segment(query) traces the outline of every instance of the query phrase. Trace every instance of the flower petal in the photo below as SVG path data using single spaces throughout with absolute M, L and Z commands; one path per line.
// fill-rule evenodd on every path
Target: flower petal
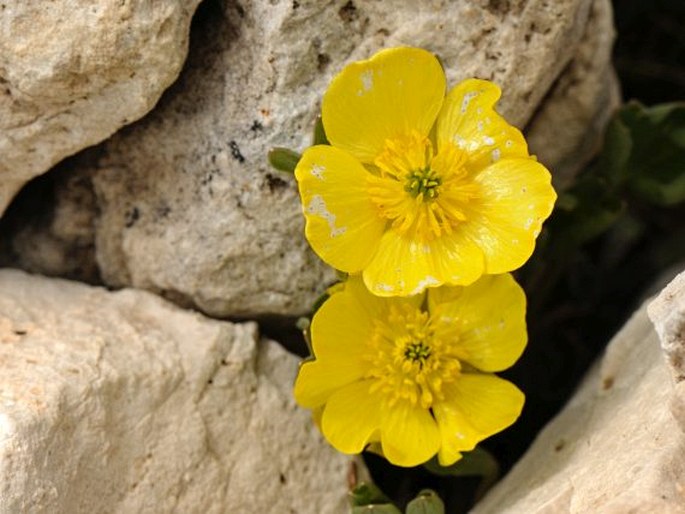
M 477 443 L 511 425 L 520 415 L 525 399 L 523 393 L 510 382 L 489 374 L 463 374 L 455 383 L 445 385 L 445 401 L 434 405 L 433 410 L 441 435 L 441 444 L 438 456 L 440 464 L 444 466 L 451 465 L 459 459 L 462 452 L 472 450 Z
M 341 356 L 337 353 L 357 353 L 363 351 L 370 336 L 377 313 L 384 307 L 381 299 L 373 296 L 366 290 L 358 277 L 352 277 L 344 283 L 344 288 L 327 299 L 316 312 L 312 320 L 311 329 L 313 352 L 317 359 L 338 360 Z
M 467 79 L 456 86 L 449 92 L 437 120 L 436 129 L 438 148 L 447 142 L 454 144 L 468 153 L 469 168 L 479 170 L 500 159 L 510 157 L 528 157 L 527 145 L 520 131 L 508 123 L 493 109 L 502 92 L 497 85 L 489 81 L 477 79 Z
M 377 440 L 377 433 L 382 421 L 380 405 L 381 399 L 378 394 L 370 392 L 370 381 L 358 381 L 348 385 L 334 393 L 325 406 L 321 420 L 321 428 L 324 435 L 331 445 L 343 453 L 350 454 L 360 453 L 368 443 Z
M 472 283 L 480 277 L 484 270 L 484 258 L 481 249 L 457 227 L 453 233 L 445 235 L 431 242 L 432 254 L 435 265 L 438 270 L 436 274 L 441 279 L 442 283 L 454 285 L 467 285 Z
M 380 303 L 380 299 L 368 298 L 365 304 L 357 299 L 359 286 L 354 285 L 351 289 L 346 287 L 343 291 L 333 294 L 320 308 L 313 317 L 311 328 L 312 346 L 315 360 L 304 362 L 301 366 L 296 380 L 294 393 L 297 403 L 306 408 L 312 408 L 322 405 L 337 390 L 361 378 L 368 369 L 368 362 L 362 359 L 372 332 L 374 310 L 369 310 L 368 306 Z M 369 292 L 363 292 L 370 297 Z
M 483 252 L 469 239 L 458 231 L 427 242 L 420 242 L 399 234 L 393 230 L 388 230 L 383 236 L 373 259 L 363 272 L 364 282 L 373 294 L 381 296 L 404 296 L 417 294 L 429 287 L 438 286 L 445 283 L 454 284 L 468 284 L 479 278 L 484 269 Z
M 344 292 L 352 297 L 356 303 L 360 313 L 363 312 L 370 320 L 379 320 L 386 319 L 393 306 L 400 306 L 407 304 L 417 309 L 419 309 L 425 299 L 425 295 L 415 295 L 407 298 L 395 297 L 383 297 L 371 293 L 365 284 L 361 275 L 355 275 L 349 277 L 344 283 Z
M 440 288 L 430 290 L 428 294 L 428 304 L 431 317 L 441 321 L 436 326 L 436 336 L 448 340 L 453 331 L 460 360 L 465 361 L 483 371 L 501 371 L 513 365 L 523 352 L 527 341 L 526 323 L 525 319 L 526 303 L 525 293 L 510 274 L 486 275 L 470 286 L 461 288 Z
M 422 49 L 404 47 L 380 51 L 370 59 L 349 64 L 333 80 L 323 98 L 322 107 L 322 117 L 327 137 L 333 145 L 348 152 L 363 162 L 372 162 L 383 148 L 386 140 L 410 133 L 414 129 L 421 135 L 428 135 L 440 109 L 445 95 L 446 81 L 442 67 L 434 55 Z
M 359 162 L 348 154 L 334 147 L 321 145 L 309 148 L 304 153 L 297 166 L 295 171 L 306 220 L 305 234 L 314 251 L 328 264 L 338 269 L 351 273 L 359 272 L 371 260 L 387 221 L 380 217 L 367 192 L 367 179 L 368 173 Z
M 409 467 L 418 465 L 427 461 L 436 454 L 440 445 L 440 434 L 435 420 L 428 410 L 405 401 L 400 401 L 391 407 L 385 405 L 381 429 L 381 442 L 383 453 L 388 460 L 395 465 Z
M 491 165 L 478 174 L 474 180 L 481 185 L 481 199 L 467 216 L 468 220 L 464 225 L 464 229 L 485 254 L 485 272 L 491 274 L 503 273 L 517 269 L 527 261 L 535 248 L 535 240 L 541 229 L 543 221 L 550 215 L 557 195 L 551 185 L 551 177 L 549 171 L 539 163 L 530 159 L 503 159 Z
M 316 359 L 304 361 L 301 365 L 295 382 L 294 391 L 295 400 L 301 407 L 313 409 L 321 406 L 328 400 L 330 396 L 341 388 L 361 378 L 360 368 L 351 362 L 343 362 L 336 364 L 330 361 L 320 361 Z

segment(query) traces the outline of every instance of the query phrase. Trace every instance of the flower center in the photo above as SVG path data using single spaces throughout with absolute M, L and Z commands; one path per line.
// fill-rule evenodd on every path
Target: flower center
M 381 217 L 388 219 L 392 228 L 401 234 L 424 242 L 452 232 L 456 226 L 467 219 L 468 205 L 479 197 L 478 186 L 466 169 L 467 154 L 452 143 L 444 143 L 436 154 L 430 140 L 414 131 L 405 136 L 386 141 L 384 149 L 374 161 L 375 172 L 369 175 L 367 190 Z
M 438 187 L 442 182 L 437 173 L 429 168 L 410 172 L 406 177 L 406 182 L 404 190 L 409 193 L 412 197 L 416 197 L 422 195 L 424 200 L 431 200 L 436 198 L 438 194 Z
M 422 342 L 413 342 L 406 345 L 404 349 L 404 356 L 405 360 L 409 360 L 414 362 L 418 362 L 420 367 L 423 367 L 424 362 L 430 357 L 431 353 L 431 348 Z
M 400 304 L 391 307 L 387 316 L 376 320 L 373 335 L 369 343 L 369 350 L 366 359 L 370 364 L 366 377 L 373 380 L 372 391 L 381 391 L 390 405 L 394 405 L 398 401 L 408 401 L 413 405 L 418 403 L 424 408 L 430 408 L 434 402 L 444 399 L 443 385 L 456 379 L 461 369 L 461 364 L 452 347 L 455 341 L 446 341 L 437 336 L 429 314 L 410 304 Z

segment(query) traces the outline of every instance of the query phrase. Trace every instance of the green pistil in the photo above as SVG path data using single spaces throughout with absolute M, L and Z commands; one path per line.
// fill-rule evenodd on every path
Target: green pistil
M 438 188 L 441 184 L 441 180 L 435 172 L 429 168 L 418 170 L 411 172 L 407 175 L 407 181 L 404 189 L 414 197 L 416 197 L 421 194 L 424 199 L 435 199 L 438 195 Z
M 422 367 L 426 360 L 430 357 L 431 353 L 430 347 L 426 345 L 422 342 L 411 342 L 405 347 L 404 354 L 405 359 L 410 360 L 414 362 L 418 362 L 421 367 Z

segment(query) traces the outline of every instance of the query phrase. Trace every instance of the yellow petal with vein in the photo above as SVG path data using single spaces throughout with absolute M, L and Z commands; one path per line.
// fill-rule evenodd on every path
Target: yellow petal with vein
M 295 170 L 306 222 L 305 234 L 314 251 L 327 263 L 337 269 L 350 273 L 356 273 L 364 268 L 374 254 L 387 222 L 378 215 L 377 209 L 370 199 L 367 190 L 367 179 L 368 173 L 357 160 L 345 152 L 334 147 L 321 145 L 312 147 L 305 151 Z
M 405 304 L 413 307 L 419 309 L 422 304 L 424 299 L 424 295 L 416 295 L 408 297 L 384 297 L 371 293 L 365 284 L 361 275 L 352 275 L 344 283 L 344 294 L 349 296 L 355 303 L 360 312 L 364 312 L 366 317 L 372 320 L 377 320 L 386 319 L 393 306 L 401 308 Z
M 322 104 L 322 118 L 327 137 L 334 146 L 345 150 L 363 162 L 372 162 L 384 147 L 386 139 L 393 139 L 407 134 L 414 130 L 423 136 L 428 135 L 443 102 L 446 84 L 445 75 L 439 62 L 433 54 L 422 49 L 405 47 L 388 49 L 379 52 L 369 59 L 348 64 L 333 80 L 324 96 Z
M 359 302 L 354 293 L 347 289 L 341 292 L 336 293 L 326 300 L 313 317 L 311 328 L 312 347 L 315 359 L 302 363 L 295 384 L 295 399 L 302 407 L 311 408 L 319 406 L 327 401 L 331 394 L 342 387 L 361 378 L 368 369 L 368 362 L 363 357 L 373 329 L 373 317 L 365 305 Z M 366 295 L 371 296 L 367 291 Z
M 381 399 L 376 393 L 371 393 L 369 381 L 358 381 L 343 387 L 332 395 L 324 409 L 321 421 L 321 428 L 324 435 L 331 445 L 343 453 L 350 454 L 360 453 L 368 443 L 373 441 L 379 430 L 382 420 L 380 405 Z
M 435 420 L 428 410 L 417 405 L 412 405 L 408 402 L 400 401 L 394 405 L 385 407 L 381 430 L 381 444 L 384 456 L 392 463 L 399 466 L 410 467 L 419 465 L 427 461 L 436 454 L 440 445 L 440 434 Z
M 526 299 L 524 292 L 510 274 L 484 276 L 468 287 L 447 287 L 430 290 L 428 294 L 428 303 L 431 316 L 440 319 L 442 323 L 436 326 L 436 337 L 450 338 L 455 341 L 454 346 L 460 359 L 483 371 L 501 371 L 513 365 L 522 353 L 527 342 L 527 334 L 525 317 Z
M 374 258 L 364 271 L 363 275 L 365 284 L 373 294 L 381 296 L 402 296 L 413 295 L 423 292 L 426 288 L 438 286 L 442 284 L 468 284 L 480 277 L 484 268 L 483 253 L 473 242 L 458 231 L 427 242 L 417 241 L 389 229 L 383 236 Z
M 437 120 L 436 131 L 438 149 L 447 141 L 468 152 L 468 169 L 479 170 L 500 159 L 514 157 L 528 157 L 527 145 L 520 131 L 508 123 L 493 109 L 501 94 L 499 87 L 492 82 L 478 79 L 467 79 L 456 86 L 449 92 Z
M 463 228 L 469 236 L 482 250 L 485 256 L 485 272 L 492 274 L 503 273 L 517 269 L 527 261 L 535 248 L 535 240 L 539 233 L 543 222 L 551 213 L 557 196 L 551 185 L 551 175 L 545 167 L 531 159 L 503 159 L 485 169 L 475 177 L 475 181 L 481 185 L 481 198 L 468 215 L 468 219 Z
M 440 464 L 444 466 L 451 465 L 461 457 L 461 452 L 472 450 L 479 442 L 511 425 L 520 415 L 525 399 L 523 393 L 511 383 L 491 374 L 463 374 L 456 382 L 445 386 L 445 400 L 435 405 L 433 410 L 441 435 L 441 444 L 438 456 Z

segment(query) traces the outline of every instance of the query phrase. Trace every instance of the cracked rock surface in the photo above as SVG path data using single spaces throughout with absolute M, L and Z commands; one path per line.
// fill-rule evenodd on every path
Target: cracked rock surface
M 323 442 L 306 411 L 296 408 L 290 392 L 298 360 L 272 341 L 259 340 L 254 323 L 234 324 L 210 320 L 195 313 L 183 311 L 149 293 L 130 290 L 114 292 L 70 282 L 27 275 L 20 271 L 0 270 L 0 514 L 89 512 L 134 513 L 184 512 L 225 513 L 261 512 L 334 514 L 344 512 L 348 458 L 337 453 Z M 326 477 L 326 487 L 321 487 L 320 477 Z
M 53 0 L 47 3 L 22 0 L 4 0 L 0 8 L 0 215 L 23 183 L 42 173 L 67 156 L 107 138 L 121 127 L 143 116 L 154 106 L 162 92 L 178 75 L 186 55 L 190 20 L 199 0 L 98 0 Z
M 648 513 L 685 514 L 685 383 L 681 358 L 685 351 L 685 272 L 674 279 L 654 301 L 645 303 L 610 342 L 603 357 L 588 374 L 579 390 L 562 411 L 540 434 L 529 450 L 506 477 L 472 510 L 470 514 L 496 514 L 599 513 L 603 514 Z

